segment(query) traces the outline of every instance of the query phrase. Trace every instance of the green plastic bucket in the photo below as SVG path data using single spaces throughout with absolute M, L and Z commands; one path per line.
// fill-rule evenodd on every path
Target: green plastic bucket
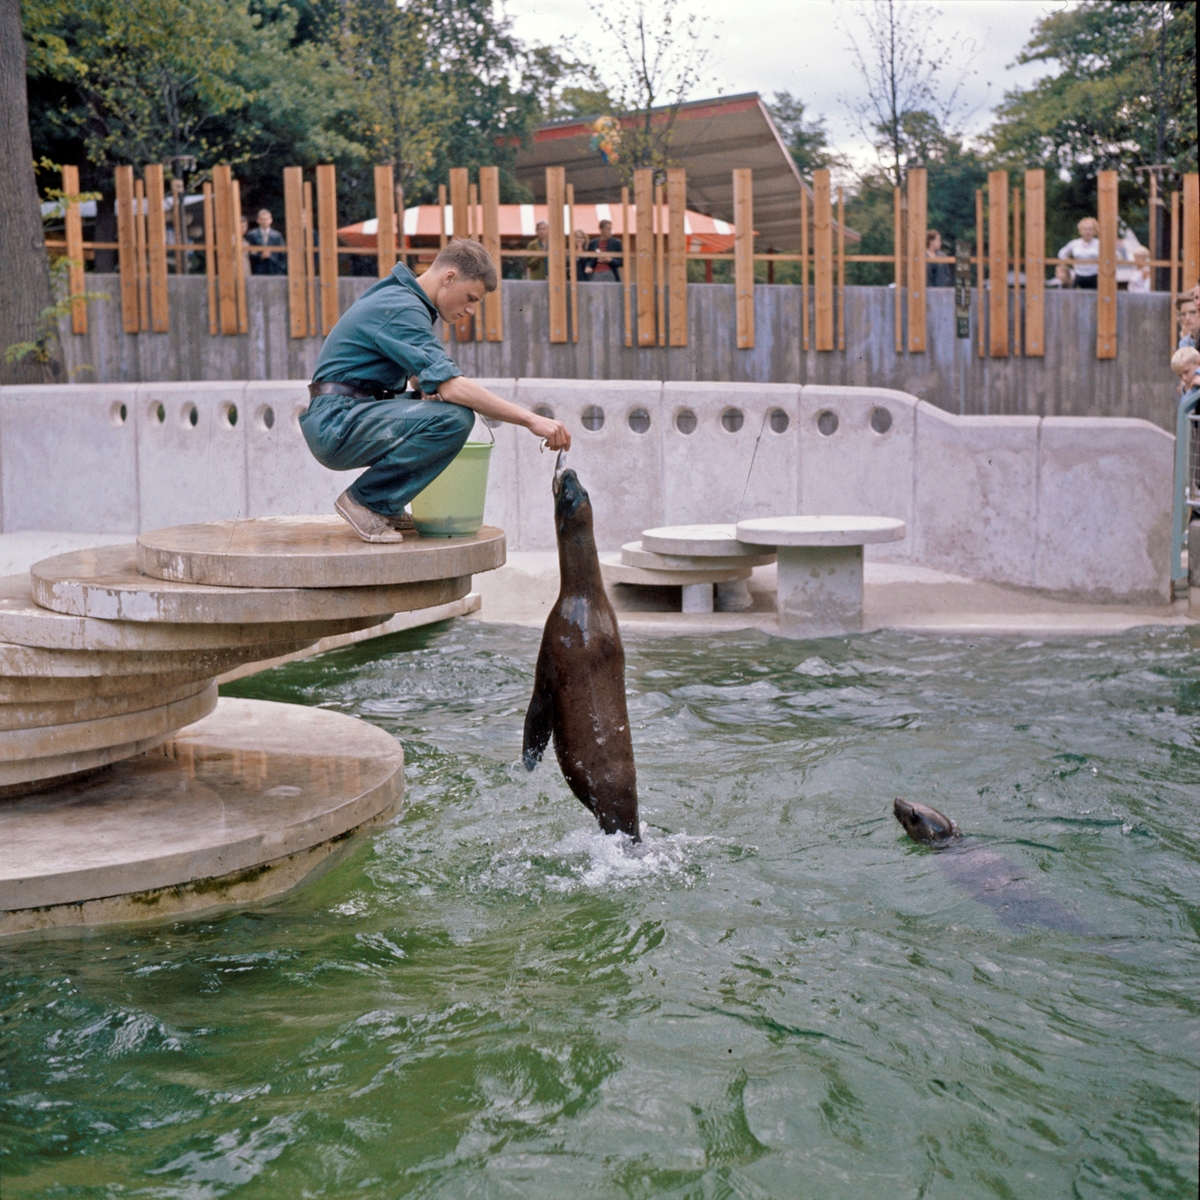
M 490 456 L 494 442 L 468 442 L 439 476 L 411 501 L 413 523 L 420 535 L 434 537 L 468 537 L 477 534 L 483 523 Z

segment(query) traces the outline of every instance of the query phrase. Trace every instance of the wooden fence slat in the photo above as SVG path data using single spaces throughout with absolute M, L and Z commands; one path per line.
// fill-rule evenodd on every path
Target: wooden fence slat
M 904 266 L 905 258 L 904 215 L 903 194 L 900 186 L 893 186 L 893 204 L 894 290 L 893 300 L 894 320 L 894 347 L 897 354 L 902 353 L 904 348 L 903 309 Z
M 146 260 L 146 200 L 143 180 L 135 180 L 134 189 L 134 220 L 136 273 L 138 285 L 138 303 L 139 331 L 148 331 L 150 326 L 148 275 Z
M 466 239 L 470 236 L 469 205 L 469 174 L 467 168 L 451 168 L 449 174 L 449 194 L 452 213 L 452 237 L 459 240 Z M 471 317 L 464 317 L 454 324 L 454 334 L 456 342 L 465 342 L 471 340 Z
M 384 279 L 396 265 L 397 230 L 396 222 L 394 172 L 392 165 L 379 165 L 374 168 L 375 201 L 377 224 L 377 276 Z
M 578 343 L 579 338 L 578 287 L 577 273 L 578 267 L 578 257 L 576 253 L 574 205 L 575 207 L 574 186 L 568 183 L 566 187 L 566 203 L 567 211 L 566 232 L 568 244 L 567 263 L 570 297 L 571 339 L 572 343 Z
M 815 338 L 817 351 L 832 351 L 835 347 L 834 332 L 832 211 L 830 173 L 828 168 L 814 171 L 814 217 L 815 299 Z
M 212 183 L 206 182 L 202 186 L 203 202 L 205 265 L 209 327 L 210 336 L 217 336 L 220 331 L 219 325 L 216 259 L 215 224 L 215 207 Z
M 482 244 L 482 214 L 479 201 L 479 188 L 477 184 L 469 185 L 468 224 L 470 238 Z M 484 303 L 482 299 L 472 319 L 473 336 L 476 342 L 482 342 L 484 338 Z
M 755 344 L 754 300 L 754 262 L 753 193 L 752 170 L 745 168 L 733 169 L 735 242 L 734 253 L 736 332 L 737 349 L 752 349 Z
M 1045 174 L 1043 169 L 1030 169 L 1025 172 L 1025 277 L 1024 352 L 1026 356 L 1044 357 L 1045 233 Z
M 838 288 L 837 292 L 838 306 L 838 349 L 843 352 L 846 347 L 845 312 L 845 220 L 844 189 L 840 185 L 838 189 L 837 231 Z
M 1097 213 L 1100 230 L 1100 250 L 1097 286 L 1097 330 L 1096 359 L 1112 359 L 1117 357 L 1117 295 L 1116 262 L 1118 231 L 1118 197 L 1117 172 L 1109 170 L 1097 171 Z
M 549 298 L 550 342 L 556 344 L 568 342 L 567 284 L 566 269 L 566 244 L 564 226 L 565 186 L 565 167 L 549 167 L 545 174 L 547 205 L 548 242 L 547 275 Z
M 248 254 L 244 248 L 245 244 L 241 231 L 242 227 L 242 212 L 240 190 L 240 182 L 235 179 L 231 182 L 234 216 L 234 256 L 236 281 L 235 292 L 237 311 L 237 326 L 239 335 L 248 333 L 248 318 L 246 284 L 246 276 L 248 268 Z
M 668 235 L 667 240 L 668 263 L 669 323 L 668 344 L 674 348 L 688 345 L 687 242 L 685 227 L 686 195 L 686 170 L 682 168 L 667 168 Z
M 147 242 L 149 275 L 150 327 L 155 332 L 169 332 L 169 303 L 168 299 L 164 172 L 162 164 L 148 164 L 144 170 L 147 205 Z
M 176 275 L 186 274 L 187 251 L 183 247 L 188 240 L 184 210 L 185 192 L 183 180 L 174 176 L 169 183 L 172 201 L 171 210 L 171 222 L 173 227 L 175 247 L 173 254 Z
M 490 342 L 499 342 L 503 341 L 501 258 L 501 246 L 499 228 L 499 167 L 480 167 L 480 185 L 483 244 L 491 257 L 497 273 L 497 289 L 486 296 L 484 302 L 485 339 Z
M 926 316 L 927 312 L 927 258 L 926 241 L 927 219 L 927 173 L 925 168 L 910 167 L 907 173 L 908 211 L 908 301 L 907 305 L 908 325 L 907 349 L 909 353 L 922 353 L 926 350 L 927 340 Z
M 319 299 L 320 331 L 322 336 L 327 336 L 339 318 L 337 232 L 336 170 L 334 164 L 319 164 L 316 168 L 317 217 L 317 244 L 319 271 Z
M 1006 171 L 991 171 L 988 176 L 988 252 L 989 298 L 989 352 L 991 357 L 1007 357 L 1009 344 L 1007 265 L 1008 261 L 1008 176 Z
M 68 294 L 71 298 L 71 324 L 73 334 L 85 334 L 87 330 L 87 314 L 86 303 L 82 298 L 85 292 L 83 234 L 80 206 L 77 200 L 64 204 L 64 216 L 68 279 Z M 79 196 L 78 167 L 68 165 L 62 168 L 62 190 L 65 197 Z
M 633 271 L 633 261 L 631 257 L 631 241 L 629 225 L 629 188 L 621 187 L 622 220 L 621 239 L 622 249 L 622 272 L 624 307 L 624 326 L 625 346 L 628 348 L 633 346 L 633 334 L 631 292 L 631 282 Z
M 665 238 L 666 228 L 663 186 L 656 184 L 654 190 L 654 222 L 657 334 L 657 342 L 660 347 L 665 346 L 667 337 L 665 304 L 666 298 Z
M 807 191 L 802 183 L 800 197 L 800 218 L 801 290 L 800 294 L 801 302 L 802 348 L 807 352 L 810 348 L 810 324 L 808 300 L 809 268 L 809 220 Z
M 221 335 L 235 335 L 238 331 L 236 289 L 236 258 L 239 252 L 240 230 L 235 222 L 231 168 L 227 165 L 214 167 L 212 172 L 215 225 L 216 272 L 219 324 Z
M 976 205 L 976 289 L 977 295 L 978 357 L 983 358 L 985 354 L 985 334 L 986 324 L 985 315 L 984 258 L 985 236 L 983 194 L 978 188 L 975 195 Z
M 304 268 L 308 328 L 308 337 L 317 337 L 319 330 L 319 288 L 315 234 L 316 228 L 314 202 L 314 184 L 310 181 L 304 181 L 303 189 Z
M 1021 280 L 1022 274 L 1021 251 L 1021 226 L 1020 222 L 1021 204 L 1021 193 L 1019 188 L 1011 188 L 1012 213 L 1011 222 L 1012 249 L 1011 267 L 1013 278 L 1013 302 L 1012 309 L 1013 331 L 1013 354 L 1021 357 L 1023 342 L 1022 334 L 1023 322 L 1023 308 L 1021 302 Z
M 637 343 L 639 347 L 654 345 L 656 340 L 654 296 L 653 230 L 653 172 L 647 168 L 634 171 L 634 202 L 636 209 L 636 229 L 635 250 L 637 301 Z
M 1200 174 L 1188 173 L 1183 176 L 1182 289 L 1189 292 L 1200 279 Z
M 134 230 L 134 191 L 133 170 L 131 166 L 117 166 L 114 172 L 118 237 L 118 267 L 120 280 L 123 329 L 126 334 L 139 332 L 135 235 Z
M 301 167 L 286 167 L 283 172 L 288 291 L 289 334 L 292 339 L 306 338 L 308 331 L 303 204 L 303 171 Z

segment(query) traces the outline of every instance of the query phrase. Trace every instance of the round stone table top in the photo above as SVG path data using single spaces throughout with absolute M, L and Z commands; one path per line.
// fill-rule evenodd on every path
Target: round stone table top
M 643 531 L 641 538 L 642 549 L 660 554 L 731 558 L 747 556 L 760 556 L 764 553 L 760 546 L 745 546 L 738 538 L 734 524 L 713 524 L 709 525 L 685 525 L 655 528 Z
M 729 560 L 735 556 L 711 556 L 656 553 L 645 549 L 640 541 L 623 544 L 621 551 L 621 561 L 627 566 L 661 570 L 695 570 L 709 568 L 721 569 L 763 566 L 774 562 L 776 557 L 773 551 L 764 551 L 758 554 L 739 555 L 733 563 Z
M 178 526 L 141 534 L 137 543 L 137 567 L 142 574 L 163 580 L 238 588 L 335 588 L 385 586 L 465 576 L 496 569 L 505 563 L 505 532 L 487 525 L 471 538 L 426 538 L 409 532 L 401 544 L 365 544 L 338 515 L 259 518 Z
M 694 584 L 731 582 L 747 578 L 752 574 L 752 568 L 726 558 L 719 566 L 687 569 L 661 568 L 648 568 L 629 565 L 623 562 L 620 553 L 600 556 L 602 575 L 607 583 L 618 583 L 645 586 L 686 586 Z
M 147 904 L 144 894 L 200 881 L 235 877 L 328 842 L 393 811 L 403 792 L 403 750 L 393 736 L 361 720 L 325 710 L 270 702 L 223 698 L 211 715 L 179 732 L 163 748 L 119 765 L 106 773 L 0 804 L 0 842 L 10 850 L 0 860 L 0 932 L 89 919 L 69 912 L 57 921 L 52 910 L 37 919 L 32 911 L 142 894 L 142 903 L 97 912 L 99 919 L 129 919 L 169 911 L 168 904 Z M 220 886 L 208 886 L 189 907 L 211 906 L 226 898 Z
M 743 520 L 736 527 L 741 542 L 761 546 L 794 547 L 853 546 L 902 540 L 906 535 L 905 521 L 895 518 L 859 516 L 786 516 Z
M 382 586 L 303 588 L 247 588 L 175 582 L 148 577 L 138 572 L 135 545 L 79 550 L 41 561 L 30 569 L 32 597 L 36 604 L 59 612 L 105 620 L 194 624 L 267 624 L 298 621 L 346 620 L 368 616 L 381 623 L 388 615 L 444 604 L 468 594 L 470 575 Z
M 104 620 L 52 611 L 33 602 L 29 573 L 0 578 L 0 642 L 51 649 L 107 651 L 153 651 L 207 649 L 226 649 L 269 642 L 315 641 L 369 627 L 377 621 L 374 616 L 335 621 L 288 622 L 273 624 L 173 624 Z

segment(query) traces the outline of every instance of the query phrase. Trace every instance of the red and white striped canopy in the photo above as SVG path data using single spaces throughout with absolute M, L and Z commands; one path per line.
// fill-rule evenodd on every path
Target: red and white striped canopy
M 735 231 L 733 224 L 687 209 L 683 220 L 689 253 L 726 253 L 733 249 Z M 501 239 L 508 242 L 527 241 L 536 236 L 536 223 L 546 219 L 547 205 L 522 204 L 518 205 L 499 205 L 499 230 Z M 574 205 L 574 228 L 583 230 L 589 237 L 598 236 L 601 220 L 612 221 L 614 235 L 622 236 L 622 207 L 618 204 L 578 204 Z M 403 233 L 409 238 L 435 243 L 441 234 L 438 205 L 421 205 L 405 209 Z M 338 238 L 343 245 L 370 250 L 376 249 L 377 219 L 373 218 L 338 229 Z M 453 233 L 453 210 L 448 204 L 440 216 L 447 237 Z M 482 208 L 477 204 L 471 216 L 471 229 L 477 232 L 482 229 Z M 628 206 L 630 228 L 636 232 L 636 204 Z M 661 229 L 667 229 L 668 209 L 664 204 L 661 210 Z M 568 212 L 564 206 L 564 228 L 568 227 Z

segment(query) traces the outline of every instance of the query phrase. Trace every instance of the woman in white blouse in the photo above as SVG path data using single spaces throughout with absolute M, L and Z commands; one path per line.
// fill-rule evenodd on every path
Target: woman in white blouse
M 1098 287 L 1098 262 L 1100 250 L 1098 222 L 1094 218 L 1088 217 L 1080 221 L 1077 227 L 1079 236 L 1071 241 L 1059 251 L 1058 258 L 1069 260 L 1075 274 L 1075 287 L 1094 290 Z

